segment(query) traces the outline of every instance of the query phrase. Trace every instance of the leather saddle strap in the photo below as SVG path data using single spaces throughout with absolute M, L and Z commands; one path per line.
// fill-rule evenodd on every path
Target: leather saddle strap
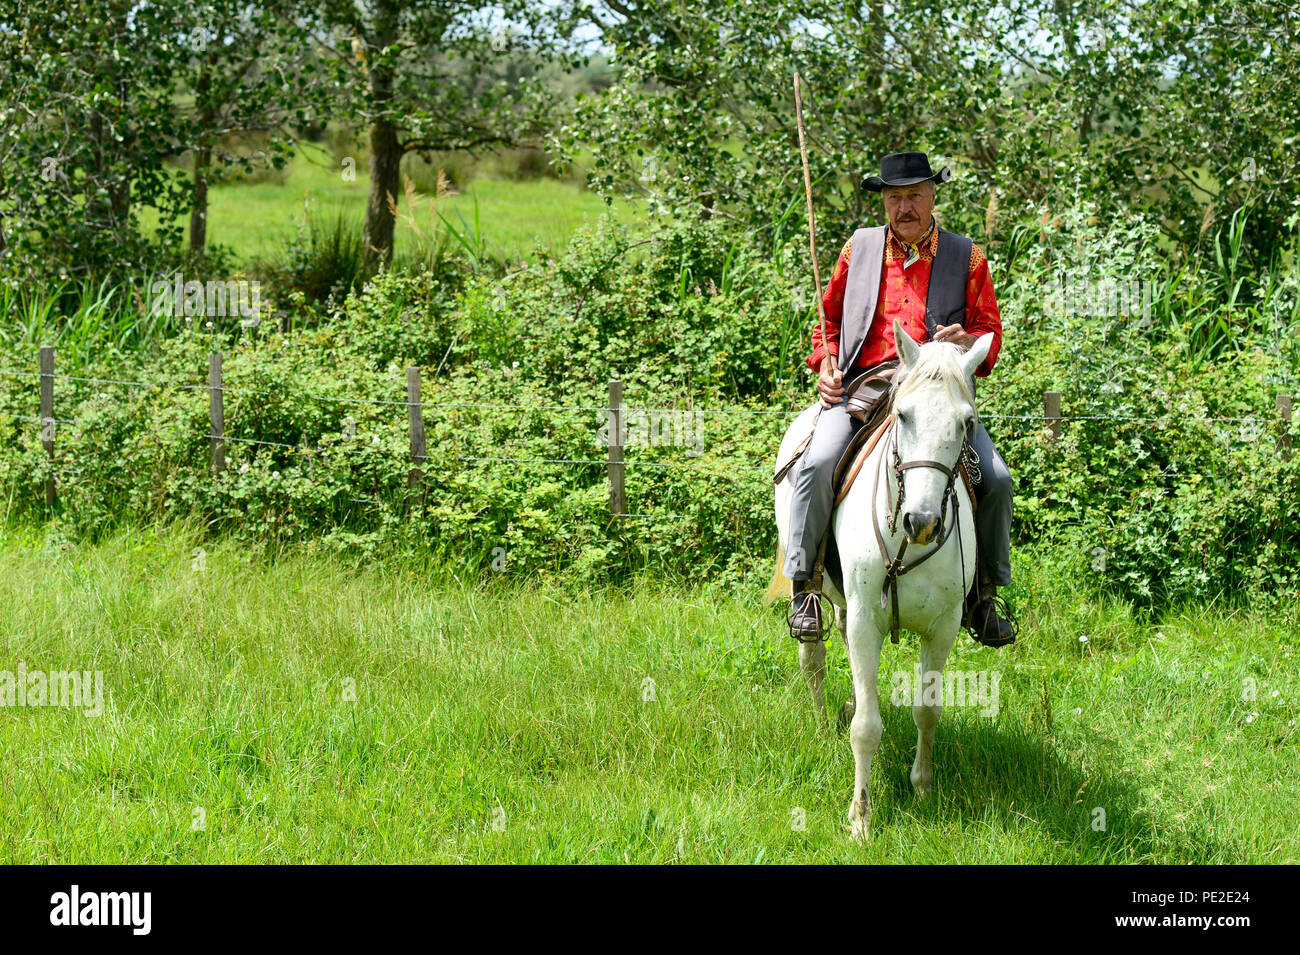
M 905 470 L 920 467 L 925 467 L 938 470 L 945 474 L 945 476 L 951 480 L 953 476 L 951 469 L 939 462 L 927 460 L 916 460 L 899 465 L 899 470 Z
M 882 423 L 873 434 L 864 448 L 856 457 L 834 501 L 836 507 L 843 501 L 864 463 L 871 454 L 882 437 L 893 424 L 894 418 L 891 413 Z M 875 497 L 873 491 L 873 507 Z
M 810 432 L 800 443 L 795 450 L 790 460 L 777 471 L 774 477 L 774 484 L 779 485 L 787 473 L 800 458 L 810 444 L 814 432 Z

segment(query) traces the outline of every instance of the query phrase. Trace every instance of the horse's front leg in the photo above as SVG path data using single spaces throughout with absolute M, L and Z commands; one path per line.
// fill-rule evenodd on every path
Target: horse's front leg
M 920 692 L 914 696 L 913 717 L 918 730 L 917 750 L 910 778 L 917 795 L 925 795 L 931 790 L 933 781 L 932 751 L 935 733 L 943 709 L 943 670 L 948 656 L 954 644 L 960 625 L 960 609 L 952 620 L 945 620 L 931 631 L 927 638 L 920 641 Z
M 883 641 L 883 635 L 860 600 L 851 596 L 848 601 L 848 646 L 856 706 L 850 725 L 850 741 L 855 761 L 854 791 L 849 810 L 850 833 L 853 839 L 863 841 L 869 836 L 871 816 L 870 787 L 871 764 L 882 735 L 883 727 L 879 709 L 878 686 L 878 670 Z
M 799 648 L 799 658 L 802 672 L 811 692 L 815 708 L 820 722 L 825 723 L 827 719 L 825 706 L 824 687 L 826 648 L 824 640 L 815 642 L 801 642 Z

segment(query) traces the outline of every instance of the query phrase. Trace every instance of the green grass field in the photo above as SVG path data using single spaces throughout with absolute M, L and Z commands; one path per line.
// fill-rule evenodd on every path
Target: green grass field
M 935 792 L 920 802 L 906 781 L 915 734 L 908 708 L 888 706 L 873 779 L 873 842 L 851 845 L 844 825 L 853 770 L 846 732 L 818 731 L 779 607 L 763 608 L 752 598 L 638 581 L 616 591 L 584 592 L 528 579 L 466 584 L 395 564 L 355 569 L 306 551 L 258 561 L 225 544 L 211 544 L 197 566 L 195 537 L 182 530 L 119 532 L 98 545 L 52 546 L 36 532 L 10 528 L 0 545 L 0 671 L 102 670 L 103 715 L 50 706 L 0 709 L 0 859 L 6 862 L 632 861 L 1145 862 L 1300 862 L 1294 621 L 1208 612 L 1143 626 L 1119 607 L 1090 599 L 1043 556 L 1016 555 L 1023 640 L 1000 655 L 961 637 L 951 666 L 1000 672 L 998 716 L 949 706 L 937 731 Z M 827 695 L 837 706 L 848 691 L 843 648 L 835 643 Z M 886 649 L 882 675 L 915 664 L 914 637 Z M 1257 681 L 1257 700 L 1242 700 L 1246 678 Z
M 641 214 L 624 202 L 608 207 L 593 193 L 572 182 L 549 179 L 511 180 L 486 177 L 474 178 L 461 193 L 437 199 L 418 193 L 414 210 L 399 196 L 399 221 L 394 242 L 398 255 L 442 226 L 430 210 L 435 207 L 461 230 L 462 218 L 473 228 L 476 197 L 481 227 L 490 247 L 512 258 L 523 258 L 537 245 L 550 249 L 563 247 L 580 224 L 597 219 L 608 210 L 615 218 L 632 219 Z M 303 226 L 305 211 L 324 222 L 332 222 L 340 212 L 355 222 L 359 233 L 367 205 L 369 182 L 364 162 L 356 168 L 354 181 L 346 181 L 330 157 L 317 149 L 298 152 L 289 165 L 283 182 L 226 183 L 212 187 L 209 199 L 209 242 L 230 247 L 241 260 L 274 259 L 282 255 Z M 156 228 L 156 217 L 144 222 L 145 228 Z M 182 222 L 188 242 L 188 216 Z

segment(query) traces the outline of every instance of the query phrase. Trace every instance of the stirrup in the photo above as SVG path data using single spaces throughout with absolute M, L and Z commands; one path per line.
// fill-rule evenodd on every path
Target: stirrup
M 795 639 L 802 644 L 824 642 L 827 630 L 824 619 L 821 598 L 821 594 L 817 591 L 809 589 L 792 596 L 787 614 L 787 626 L 791 637 Z M 806 637 L 795 632 L 793 624 L 797 597 L 805 593 L 810 593 L 813 607 L 812 614 L 817 623 L 818 635 L 811 637 Z
M 968 609 L 965 615 L 964 626 L 980 645 L 998 648 L 1015 643 L 1018 637 L 1019 629 L 1018 621 L 1005 597 L 995 594 L 991 596 L 978 598 L 973 606 Z M 1011 639 L 994 643 L 989 643 L 981 639 L 979 629 L 974 624 L 971 615 L 976 607 L 986 600 L 991 604 L 990 610 L 1007 622 L 1011 629 Z

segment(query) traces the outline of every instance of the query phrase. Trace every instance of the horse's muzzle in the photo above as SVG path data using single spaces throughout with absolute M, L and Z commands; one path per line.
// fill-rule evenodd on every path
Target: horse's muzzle
M 939 522 L 939 514 L 928 511 L 905 512 L 902 519 L 902 528 L 909 542 L 917 544 L 927 544 L 934 536 L 937 530 Z

